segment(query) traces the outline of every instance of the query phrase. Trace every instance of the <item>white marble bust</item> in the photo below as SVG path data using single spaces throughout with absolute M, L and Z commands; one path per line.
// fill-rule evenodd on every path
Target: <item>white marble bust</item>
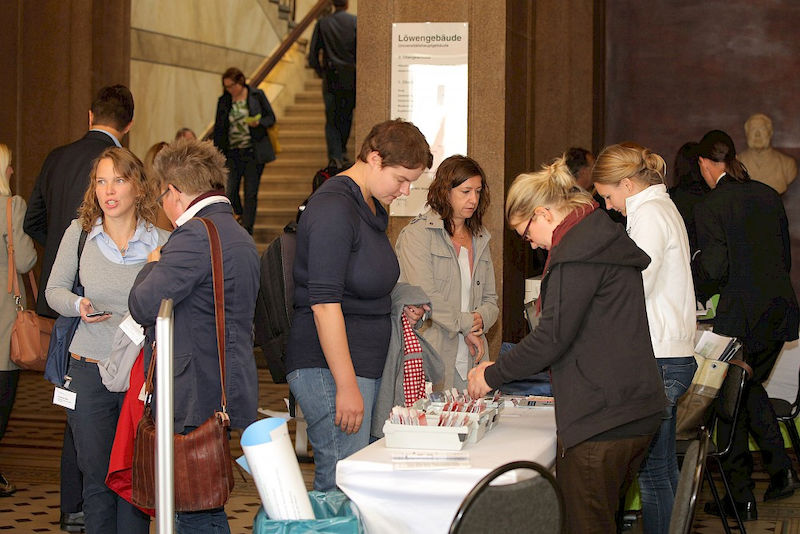
M 744 126 L 748 145 L 748 149 L 738 154 L 738 158 L 746 167 L 752 179 L 760 181 L 774 188 L 779 194 L 783 194 L 789 185 L 797 177 L 797 164 L 793 158 L 776 150 L 771 147 L 771 140 L 773 132 L 772 120 L 767 116 L 757 112 L 747 120 Z

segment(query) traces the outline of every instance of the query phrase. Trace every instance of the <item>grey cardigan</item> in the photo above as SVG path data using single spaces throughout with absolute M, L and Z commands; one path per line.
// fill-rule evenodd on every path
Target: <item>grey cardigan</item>
M 391 334 L 387 356 L 382 376 L 381 383 L 372 413 L 371 435 L 379 438 L 383 436 L 383 425 L 394 405 L 404 405 L 403 368 L 405 360 L 401 316 L 405 305 L 431 304 L 430 300 L 421 288 L 400 282 L 396 285 L 392 292 Z M 443 361 L 435 350 L 423 337 L 418 335 L 422 349 L 423 366 L 426 377 L 429 381 L 436 383 L 442 380 L 444 365 Z M 414 329 L 417 330 L 423 321 L 419 321 Z
M 433 308 L 431 319 L 420 331 L 421 335 L 440 355 L 445 363 L 443 388 L 465 388 L 466 384 L 454 370 L 458 346 L 458 334 L 468 334 L 472 325 L 472 310 L 479 312 L 484 322 L 484 332 L 488 331 L 496 322 L 499 312 L 495 287 L 495 279 L 489 246 L 490 234 L 484 227 L 473 239 L 473 258 L 471 291 L 469 302 L 470 312 L 461 313 L 461 276 L 454 245 L 446 231 L 441 217 L 434 210 L 429 210 L 414 219 L 401 231 L 396 244 L 396 250 L 401 270 L 400 281 L 419 286 L 429 297 Z M 484 334 L 483 340 L 488 359 L 488 345 Z

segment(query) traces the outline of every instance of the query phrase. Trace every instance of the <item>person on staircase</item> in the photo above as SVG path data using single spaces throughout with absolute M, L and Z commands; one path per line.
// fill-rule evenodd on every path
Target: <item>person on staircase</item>
M 218 100 L 215 123 L 213 130 L 213 144 L 226 156 L 226 165 L 229 171 L 226 192 L 235 213 L 244 228 L 252 235 L 255 221 L 258 191 L 261 177 L 265 164 L 275 160 L 275 152 L 266 130 L 276 122 L 275 115 L 264 92 L 247 84 L 243 73 L 239 68 L 231 67 L 222 74 L 223 93 Z M 240 199 L 240 183 L 244 178 L 244 203 Z
M 308 58 L 309 65 L 323 80 L 323 96 L 326 116 L 325 133 L 329 162 L 329 166 L 344 167 L 350 164 L 346 154 L 346 146 L 349 139 L 356 96 L 355 88 L 356 74 L 356 16 L 347 12 L 348 0 L 332 0 L 334 12 L 318 21 L 313 31 Z

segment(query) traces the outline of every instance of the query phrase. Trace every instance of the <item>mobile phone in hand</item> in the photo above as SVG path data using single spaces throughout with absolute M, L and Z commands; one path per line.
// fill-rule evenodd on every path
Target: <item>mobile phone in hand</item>
M 109 311 L 94 311 L 96 312 L 87 313 L 85 317 L 89 318 L 104 316 L 113 314 Z

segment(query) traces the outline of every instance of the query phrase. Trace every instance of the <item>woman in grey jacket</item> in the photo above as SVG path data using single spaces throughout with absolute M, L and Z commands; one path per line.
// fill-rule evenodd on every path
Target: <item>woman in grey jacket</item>
M 401 232 L 395 245 L 401 270 L 400 281 L 421 287 L 430 298 L 432 310 L 430 323 L 421 327 L 420 334 L 436 350 L 444 362 L 444 381 L 436 387 L 466 389 L 468 370 L 488 356 L 485 332 L 495 324 L 498 314 L 494 272 L 489 247 L 490 234 L 481 223 L 489 204 L 489 192 L 484 172 L 476 161 L 464 156 L 454 155 L 444 160 L 437 169 L 435 178 L 429 188 L 427 200 L 430 209 L 413 220 Z

